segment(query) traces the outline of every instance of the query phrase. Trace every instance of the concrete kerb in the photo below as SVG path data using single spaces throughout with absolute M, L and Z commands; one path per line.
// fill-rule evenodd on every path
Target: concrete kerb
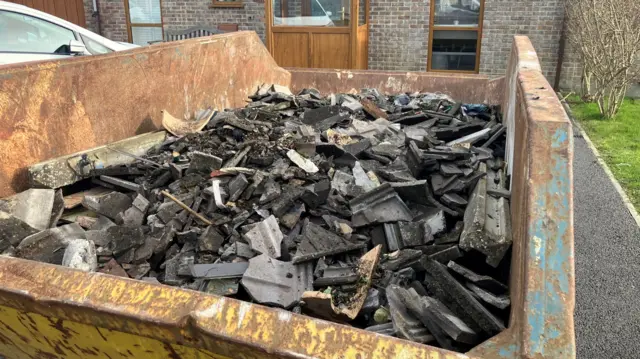
M 575 128 L 585 140 L 588 146 L 594 154 L 600 166 L 601 166 L 612 183 L 615 189 L 621 198 L 628 211 L 636 223 L 637 226 L 640 227 L 640 216 L 627 195 L 619 183 L 595 146 L 586 132 L 575 118 L 570 107 L 566 101 L 560 100 L 568 116 Z

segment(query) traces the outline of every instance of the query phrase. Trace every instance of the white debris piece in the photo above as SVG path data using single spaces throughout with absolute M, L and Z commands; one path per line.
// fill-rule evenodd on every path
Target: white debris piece
M 309 173 L 317 173 L 319 170 L 317 166 L 310 160 L 305 158 L 296 151 L 292 149 L 287 152 L 287 157 L 295 164 L 306 172 Z
M 97 259 L 95 245 L 93 241 L 85 239 L 75 239 L 70 241 L 65 250 L 61 265 L 68 267 L 88 272 L 95 272 L 97 269 Z

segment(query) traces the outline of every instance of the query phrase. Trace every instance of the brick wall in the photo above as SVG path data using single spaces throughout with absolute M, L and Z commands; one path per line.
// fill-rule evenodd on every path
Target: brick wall
M 558 50 L 564 12 L 562 0 L 485 0 L 483 32 L 481 50 L 480 73 L 495 76 L 500 76 L 504 73 L 513 35 L 527 35 L 533 44 L 539 58 L 542 67 L 543 73 L 552 85 L 554 81 Z
M 93 0 L 83 0 L 84 9 L 86 24 L 86 28 L 91 31 L 98 33 L 97 22 L 95 17 L 93 17 Z
M 101 21 L 102 35 L 114 41 L 128 41 L 128 36 L 126 24 L 126 18 L 124 0 L 99 0 L 100 8 L 100 17 Z M 86 11 L 86 1 L 85 3 L 85 13 Z
M 481 44 L 480 73 L 492 76 L 503 76 L 513 35 L 520 34 L 529 36 L 539 56 L 543 72 L 553 85 L 563 14 L 563 0 L 485 0 L 483 32 Z M 369 68 L 380 70 L 413 71 L 426 71 L 429 24 L 430 0 L 370 0 Z M 164 29 L 183 29 L 200 24 L 214 26 L 223 23 L 234 23 L 239 25 L 239 29 L 256 31 L 264 41 L 265 33 L 263 0 L 245 0 L 245 8 L 209 8 L 211 0 L 162 0 Z M 103 35 L 117 41 L 128 41 L 123 0 L 100 0 L 100 7 Z M 568 46 L 566 53 L 560 87 L 571 88 L 579 87 L 581 73 L 579 59 Z M 301 13 L 301 0 L 288 0 L 290 17 Z M 91 14 L 92 0 L 84 0 L 88 26 L 96 26 Z M 274 9 L 279 10 L 279 0 L 275 0 Z
M 371 69 L 409 71 L 426 71 L 429 19 L 429 7 L 428 0 L 410 0 L 406 1 L 396 0 L 370 0 L 369 67 Z
M 211 0 L 163 0 L 162 5 L 164 29 L 179 30 L 198 25 L 206 25 L 215 27 L 219 24 L 231 23 L 239 25 L 239 30 L 248 30 L 255 31 L 264 42 L 265 37 L 264 4 L 261 0 L 244 0 L 244 8 L 210 8 Z

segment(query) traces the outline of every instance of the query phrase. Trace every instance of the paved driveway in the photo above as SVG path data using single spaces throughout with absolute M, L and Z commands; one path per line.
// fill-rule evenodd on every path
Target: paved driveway
M 575 318 L 577 353 L 577 358 L 638 358 L 640 354 L 640 230 L 627 210 L 619 196 L 584 139 L 576 134 L 574 156 L 574 211 L 576 286 L 576 303 Z

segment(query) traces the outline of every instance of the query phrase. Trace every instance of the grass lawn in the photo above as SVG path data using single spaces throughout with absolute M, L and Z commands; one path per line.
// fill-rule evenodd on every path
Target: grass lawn
M 576 118 L 590 137 L 615 176 L 629 197 L 636 209 L 640 211 L 640 99 L 626 99 L 615 118 L 610 120 L 605 120 L 600 117 L 596 103 L 583 103 L 576 97 L 571 97 L 568 101 Z

